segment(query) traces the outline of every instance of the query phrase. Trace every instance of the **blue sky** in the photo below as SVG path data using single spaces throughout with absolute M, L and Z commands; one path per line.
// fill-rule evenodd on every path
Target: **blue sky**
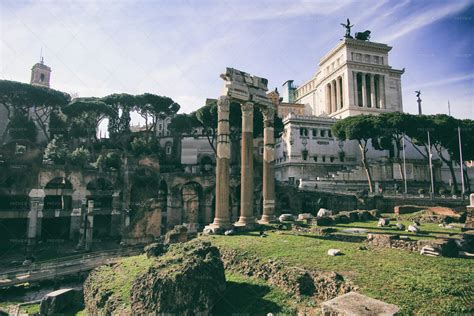
M 323 1 L 315 0 L 238 0 L 96 1 L 38 1 L 2 0 L 0 4 L 1 15 L 0 28 L 0 78 L 29 83 L 31 66 L 38 61 L 41 48 L 46 62 L 53 69 L 51 87 L 70 93 L 76 93 L 80 96 L 103 96 L 111 93 L 124 92 L 135 94 L 149 92 L 168 96 L 180 103 L 185 113 L 203 106 L 205 98 L 218 96 L 224 82 L 218 76 L 229 66 L 269 79 L 269 88 L 279 87 L 288 79 L 294 79 L 296 84 L 303 83 L 315 73 L 320 58 L 342 38 L 345 30 L 339 25 L 348 17 L 355 26 L 354 31 L 372 30 L 372 41 L 385 43 L 393 47 L 388 61 L 395 68 L 407 70 L 402 78 L 403 101 L 405 112 L 416 113 L 415 89 L 422 89 L 424 113 L 447 113 L 447 103 L 450 99 L 452 114 L 457 117 L 474 119 L 474 1 L 464 0 L 396 0 Z

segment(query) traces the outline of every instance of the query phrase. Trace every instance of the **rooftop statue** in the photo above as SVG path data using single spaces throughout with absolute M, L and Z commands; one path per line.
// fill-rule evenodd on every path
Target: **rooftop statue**
M 349 18 L 347 18 L 347 24 L 341 23 L 341 27 L 342 26 L 346 29 L 346 33 L 344 37 L 347 38 L 353 38 L 350 33 L 351 32 L 351 28 L 355 25 L 351 25 L 350 22 Z
M 364 31 L 366 32 L 356 32 L 355 34 L 355 38 L 359 40 L 368 41 L 370 38 L 371 31 L 369 30 Z

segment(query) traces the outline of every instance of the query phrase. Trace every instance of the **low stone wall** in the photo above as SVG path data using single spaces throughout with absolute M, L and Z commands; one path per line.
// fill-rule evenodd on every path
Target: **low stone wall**
M 340 212 L 336 215 L 328 216 L 317 217 L 313 219 L 313 223 L 319 226 L 330 226 L 336 224 L 344 224 L 353 222 L 360 221 L 374 220 L 378 218 L 380 214 L 378 210 L 357 210 L 353 211 L 348 211 Z
M 376 234 L 370 233 L 367 237 L 368 244 L 374 247 L 383 248 L 390 248 L 401 249 L 415 252 L 419 252 L 426 246 L 437 249 L 442 256 L 452 257 L 458 255 L 458 250 L 455 241 L 452 239 L 443 238 L 427 240 L 414 240 L 407 238 L 403 238 L 399 235 L 381 234 Z

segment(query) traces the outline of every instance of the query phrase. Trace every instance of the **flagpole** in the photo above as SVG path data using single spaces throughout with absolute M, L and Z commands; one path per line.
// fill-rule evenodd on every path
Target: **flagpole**
M 427 133 L 428 142 L 429 156 L 429 163 L 431 182 L 431 199 L 433 199 L 434 195 L 434 182 L 433 178 L 432 161 L 431 145 L 430 138 L 430 134 L 428 130 Z
M 463 167 L 463 163 L 462 148 L 461 135 L 460 128 L 458 125 L 458 130 L 459 148 L 460 160 L 461 178 L 461 182 L 462 186 L 461 197 L 464 198 L 465 188 L 464 180 Z
M 404 190 L 405 196 L 407 193 L 407 183 L 406 166 L 406 160 L 405 143 L 405 134 L 403 133 L 402 143 L 403 149 L 403 161 L 404 185 Z

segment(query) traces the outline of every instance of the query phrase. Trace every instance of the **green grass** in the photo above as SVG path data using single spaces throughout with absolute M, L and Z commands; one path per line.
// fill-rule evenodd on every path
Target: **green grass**
M 291 297 L 280 289 L 268 285 L 263 281 L 256 278 L 245 277 L 241 275 L 227 272 L 226 275 L 227 284 L 226 289 L 217 303 L 213 310 L 213 314 L 218 315 L 247 314 L 254 315 L 265 315 L 269 312 L 280 315 L 296 315 L 296 309 Z
M 94 273 L 94 282 L 101 290 L 113 293 L 116 299 L 119 299 L 122 304 L 126 306 L 130 306 L 130 298 L 129 294 L 134 280 L 138 274 L 146 271 L 155 261 L 146 257 L 146 255 L 139 255 L 141 256 L 136 256 L 125 258 L 120 261 L 121 264 L 117 266 L 113 266 L 105 265 L 98 268 L 96 273 Z
M 441 315 L 465 313 L 474 313 L 474 307 L 472 303 L 474 295 L 474 261 L 466 259 L 454 258 L 438 258 L 428 257 L 402 250 L 392 249 L 380 249 L 358 250 L 363 243 L 357 242 L 348 242 L 329 240 L 309 234 L 295 234 L 291 232 L 269 233 L 267 238 L 260 238 L 257 233 L 251 233 L 229 237 L 223 236 L 202 237 L 210 240 L 216 245 L 224 249 L 234 249 L 256 255 L 264 259 L 279 259 L 290 265 L 325 271 L 335 271 L 341 274 L 358 286 L 363 294 L 400 306 L 403 314 L 434 314 Z M 345 255 L 334 257 L 328 256 L 326 251 L 331 248 L 340 248 Z M 365 223 L 371 227 L 374 223 Z
M 389 227 L 377 227 L 378 221 L 354 222 L 346 224 L 338 224 L 332 227 L 336 229 L 339 232 L 345 229 L 352 228 L 359 228 L 366 229 L 370 232 L 393 234 L 397 234 L 411 237 L 413 239 L 430 239 L 438 237 L 443 237 L 456 236 L 461 232 L 460 227 L 447 228 L 439 227 L 439 224 L 435 223 L 422 223 L 420 227 L 420 232 L 415 234 L 411 232 L 403 231 L 398 230 L 395 225 L 397 222 L 393 214 L 382 214 L 382 217 L 387 218 L 391 218 L 390 225 Z M 406 228 L 413 223 L 407 219 L 411 214 L 404 214 L 398 222 L 404 224 Z
M 20 312 L 23 313 L 30 315 L 37 314 L 39 314 L 40 310 L 40 305 L 41 304 L 38 303 L 34 304 L 24 305 L 20 307 Z

